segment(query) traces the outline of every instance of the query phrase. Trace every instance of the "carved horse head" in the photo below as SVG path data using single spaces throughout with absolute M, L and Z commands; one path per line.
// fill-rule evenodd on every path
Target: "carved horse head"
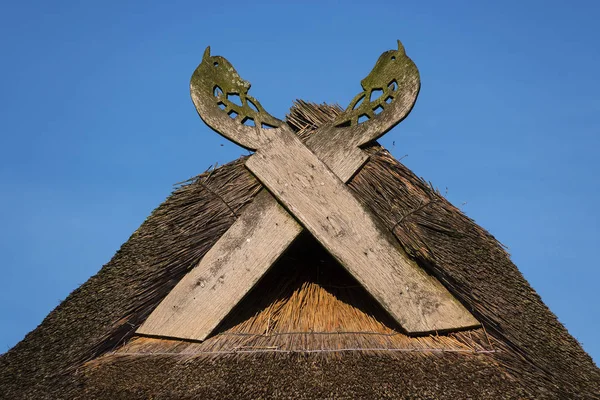
M 350 103 L 345 112 L 337 117 L 334 125 L 341 127 L 367 123 L 382 113 L 381 119 L 391 113 L 386 112 L 397 98 L 407 94 L 415 98 L 411 101 L 414 103 L 420 87 L 418 70 L 410 58 L 406 55 L 404 47 L 398 39 L 398 50 L 390 50 L 385 52 L 380 56 L 372 70 L 361 82 L 363 92 L 359 93 Z M 373 98 L 376 93 L 377 97 Z
M 190 88 L 192 99 L 201 118 L 214 130 L 242 146 L 251 150 L 256 150 L 265 139 L 262 133 L 263 129 L 274 129 L 283 123 L 266 112 L 259 102 L 248 94 L 251 84 L 247 81 L 242 79 L 230 62 L 223 57 L 210 55 L 210 47 L 206 47 L 202 61 L 193 73 L 190 84 Z
M 211 56 L 209 46 L 205 51 L 201 63 L 193 73 L 190 84 L 190 88 L 192 99 L 201 118 L 215 131 L 247 149 L 256 150 L 269 140 L 269 136 L 277 133 L 278 129 L 283 129 L 285 124 L 267 113 L 258 101 L 249 95 L 250 83 L 242 79 L 230 62 L 220 56 Z M 330 130 L 332 135 L 343 135 L 351 146 L 360 146 L 381 136 L 407 116 L 414 104 L 420 88 L 419 70 L 406 54 L 402 45 L 398 40 L 398 49 L 384 52 L 379 58 L 371 72 L 361 82 L 363 91 L 354 98 L 346 110 L 337 116 L 333 122 L 322 128 Z M 382 93 L 377 98 L 372 99 L 375 92 Z

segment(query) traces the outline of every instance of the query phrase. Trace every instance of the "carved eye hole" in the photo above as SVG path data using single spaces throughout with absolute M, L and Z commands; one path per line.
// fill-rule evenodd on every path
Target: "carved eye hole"
M 396 60 L 396 58 L 397 57 L 393 56 L 392 55 L 391 60 Z
M 219 63 L 215 61 L 213 64 L 215 67 L 218 67 Z

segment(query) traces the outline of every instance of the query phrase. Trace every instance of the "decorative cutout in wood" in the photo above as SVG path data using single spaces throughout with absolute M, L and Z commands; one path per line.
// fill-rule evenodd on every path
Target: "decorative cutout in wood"
M 398 40 L 398 49 L 384 52 L 379 58 L 375 66 L 369 75 L 360 82 L 364 92 L 359 93 L 350 103 L 345 112 L 339 115 L 335 122 L 335 126 L 342 127 L 355 125 L 369 121 L 379 114 L 384 112 L 397 96 L 405 95 L 405 91 L 398 91 L 399 87 L 406 88 L 410 81 L 418 73 L 414 64 L 406 55 L 403 45 Z M 384 118 L 389 113 L 384 113 Z
M 191 95 L 200 117 L 215 131 L 244 147 L 256 151 L 246 162 L 247 167 L 265 187 L 230 228 L 207 253 L 196 267 L 185 276 L 156 308 L 138 330 L 139 334 L 197 340 L 204 340 L 277 260 L 305 228 L 357 279 L 395 320 L 409 333 L 418 334 L 461 329 L 478 326 L 478 322 L 447 290 L 442 284 L 423 270 L 405 254 L 397 241 L 355 197 L 345 184 L 366 162 L 368 156 L 358 147 L 378 138 L 406 117 L 414 105 L 420 86 L 418 70 L 398 41 L 398 49 L 383 53 L 370 74 L 361 83 L 363 90 L 337 119 L 314 132 L 303 144 L 288 125 L 268 114 L 257 100 L 248 95 L 250 84 L 242 79 L 227 60 L 218 56 L 211 56 L 209 47 L 191 79 Z

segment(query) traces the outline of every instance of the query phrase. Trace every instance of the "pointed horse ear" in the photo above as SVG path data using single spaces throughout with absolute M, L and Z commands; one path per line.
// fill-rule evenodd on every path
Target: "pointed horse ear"
M 402 44 L 400 40 L 397 40 L 398 47 L 398 51 L 402 54 L 405 54 L 405 50 L 403 45 Z
M 203 61 L 208 59 L 210 56 L 210 46 L 208 46 L 205 50 L 203 56 Z

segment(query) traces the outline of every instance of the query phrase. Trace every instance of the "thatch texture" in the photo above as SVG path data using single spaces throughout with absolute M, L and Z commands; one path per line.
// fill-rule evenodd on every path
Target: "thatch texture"
M 18 345 L 0 358 L 0 393 L 7 398 L 210 398 L 313 397 L 496 398 L 599 398 L 600 371 L 539 298 L 512 263 L 500 244 L 377 144 L 367 147 L 371 159 L 349 184 L 352 189 L 391 230 L 410 256 L 436 277 L 481 321 L 483 328 L 443 335 L 414 338 L 405 335 L 357 283 L 308 235 L 303 235 L 206 342 L 198 343 L 138 337 L 133 332 L 178 281 L 221 236 L 262 187 L 244 167 L 244 158 L 194 178 L 174 192 L 139 228 L 100 272 L 75 291 Z M 338 108 L 299 103 L 287 118 L 302 139 L 337 114 Z
M 432 352 L 487 353 L 499 351 L 482 329 L 444 335 L 413 338 L 402 333 L 401 329 L 355 280 L 309 235 L 305 235 L 297 240 L 282 258 L 259 283 L 243 302 L 228 316 L 218 329 L 218 333 L 201 343 L 197 342 L 140 337 L 135 338 L 114 351 L 92 361 L 89 366 L 105 362 L 107 358 L 125 355 L 178 354 L 189 358 L 271 352 L 280 353 L 342 353 L 356 351 L 373 354 L 385 352 L 392 357 L 408 352 Z

